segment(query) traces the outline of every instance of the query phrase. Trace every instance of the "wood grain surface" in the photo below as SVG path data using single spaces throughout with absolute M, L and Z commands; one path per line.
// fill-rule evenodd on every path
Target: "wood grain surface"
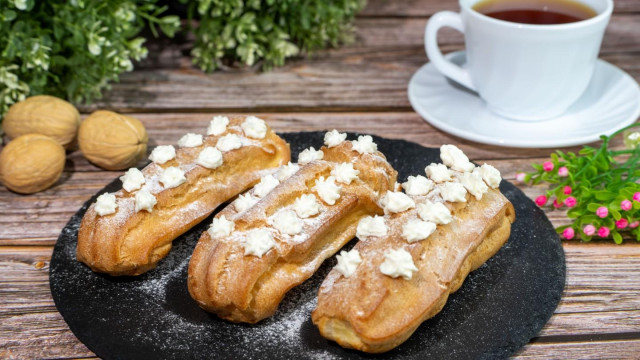
M 187 55 L 190 44 L 162 41 L 151 42 L 152 53 L 134 72 L 124 75 L 100 101 L 82 108 L 85 114 L 95 109 L 105 108 L 132 114 L 146 125 L 151 140 L 150 147 L 174 142 L 186 132 L 203 132 L 213 113 L 252 113 L 264 118 L 278 131 L 284 132 L 338 129 L 412 141 L 427 146 L 437 147 L 445 143 L 457 144 L 476 162 L 489 162 L 497 167 L 506 179 L 513 182 L 516 171 L 530 170 L 529 163 L 546 160 L 551 150 L 506 148 L 473 143 L 439 131 L 422 120 L 410 107 L 406 93 L 409 77 L 427 61 L 422 41 L 426 20 L 438 10 L 458 10 L 457 1 L 419 0 L 371 0 L 356 22 L 357 34 L 355 43 L 341 48 L 324 51 L 307 58 L 292 59 L 283 67 L 264 74 L 248 68 L 205 74 L 192 66 Z M 83 203 L 123 172 L 102 170 L 89 163 L 77 150 L 69 153 L 62 178 L 55 186 L 43 192 L 29 196 L 17 195 L 0 186 L 0 358 L 33 359 L 95 358 L 94 354 L 75 338 L 54 306 L 49 289 L 48 271 L 52 248 L 62 228 Z M 627 239 L 622 246 L 604 240 L 586 244 L 573 241 L 563 242 L 567 263 L 567 282 L 563 297 L 554 315 L 535 339 L 515 355 L 522 359 L 640 359 L 640 244 Z M 605 36 L 600 56 L 640 80 L 640 0 L 616 0 L 614 14 Z M 444 53 L 464 48 L 462 36 L 454 31 L 443 31 L 439 38 Z M 558 226 L 570 222 L 562 210 L 546 211 L 553 224 Z M 543 187 L 519 186 L 529 197 L 544 193 Z M 578 146 L 561 150 L 576 151 Z M 613 147 L 622 148 L 619 140 Z

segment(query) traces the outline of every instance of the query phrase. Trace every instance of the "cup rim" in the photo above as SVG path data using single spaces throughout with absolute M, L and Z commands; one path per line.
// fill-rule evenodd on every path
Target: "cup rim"
M 590 18 L 571 23 L 559 24 L 528 24 L 520 23 L 497 19 L 478 12 L 472 6 L 480 1 L 474 1 L 473 5 L 469 5 L 469 1 L 459 0 L 459 6 L 463 9 L 467 10 L 471 15 L 494 24 L 504 26 L 508 26 L 519 29 L 526 29 L 540 31 L 565 30 L 586 27 L 597 24 L 602 21 L 606 21 L 612 14 L 614 5 L 613 0 L 603 0 L 606 4 L 606 8 L 595 16 Z M 581 0 L 574 0 L 579 2 Z

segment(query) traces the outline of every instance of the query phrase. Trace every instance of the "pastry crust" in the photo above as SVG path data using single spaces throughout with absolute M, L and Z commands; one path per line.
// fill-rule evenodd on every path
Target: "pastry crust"
M 146 190 L 155 195 L 157 202 L 151 212 L 135 210 L 135 191 L 130 193 L 122 189 L 115 193 L 118 207 L 114 214 L 99 216 L 95 210 L 95 203 L 90 206 L 83 218 L 78 235 L 77 259 L 86 264 L 94 271 L 116 275 L 139 275 L 155 267 L 158 261 L 166 256 L 171 248 L 173 240 L 211 214 L 216 207 L 252 186 L 266 173 L 273 172 L 275 168 L 290 161 L 289 145 L 268 127 L 264 139 L 246 137 L 241 126 L 244 117 L 231 117 L 225 133 L 215 136 L 204 136 L 202 146 L 177 148 L 175 158 L 161 165 L 152 162 L 142 170 L 146 181 L 141 190 Z M 226 134 L 238 134 L 243 147 L 223 152 L 223 164 L 215 169 L 209 169 L 194 163 L 204 146 L 214 147 L 219 139 Z M 174 188 L 165 189 L 159 181 L 162 170 L 174 166 L 185 172 L 186 182 Z
M 315 160 L 300 166 L 299 170 L 280 184 L 246 211 L 238 213 L 232 203 L 215 216 L 235 222 L 235 229 L 230 235 L 214 239 L 208 232 L 204 232 L 196 247 L 189 266 L 188 285 L 190 294 L 202 308 L 230 321 L 254 323 L 272 315 L 287 291 L 301 283 L 312 275 L 326 258 L 330 257 L 355 236 L 357 222 L 364 216 L 383 213 L 377 203 L 380 196 L 395 186 L 396 173 L 380 152 L 361 154 L 352 149 L 352 143 L 344 141 L 335 147 L 322 149 L 324 156 L 322 160 Z M 273 221 L 285 211 L 292 211 L 295 200 L 304 194 L 315 194 L 320 207 L 319 214 L 306 218 L 299 218 L 302 223 L 302 232 L 294 235 L 283 234 L 274 228 Z M 352 163 L 354 168 L 360 172 L 357 178 L 349 184 L 337 183 L 341 187 L 340 196 L 333 205 L 328 205 L 312 190 L 319 177 L 327 178 L 338 163 Z M 244 245 L 249 233 L 256 229 L 266 229 L 273 237 L 276 245 L 261 256 L 245 255 Z
M 445 203 L 453 215 L 453 220 L 447 225 L 438 225 L 434 233 L 424 240 L 408 243 L 402 236 L 402 225 L 418 216 L 416 209 L 384 216 L 389 230 L 386 237 L 371 237 L 357 243 L 354 248 L 358 251 L 362 259 L 354 274 L 347 279 L 334 269 L 328 275 L 319 289 L 318 304 L 312 315 L 312 320 L 324 337 L 337 342 L 342 346 L 372 353 L 385 352 L 403 343 L 417 328 L 421 323 L 437 314 L 444 306 L 449 295 L 459 288 L 468 274 L 480 266 L 496 253 L 509 238 L 511 225 L 515 219 L 515 212 L 511 203 L 496 189 L 489 189 L 479 201 L 467 192 L 466 203 Z M 412 274 L 411 279 L 393 278 L 382 273 L 380 269 L 386 250 L 403 248 L 410 253 L 418 270 Z M 412 196 L 416 203 L 424 200 L 426 196 Z

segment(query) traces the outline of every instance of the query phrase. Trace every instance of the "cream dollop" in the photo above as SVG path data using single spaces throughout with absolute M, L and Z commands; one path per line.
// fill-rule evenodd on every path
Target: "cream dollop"
M 413 261 L 413 259 L 410 253 L 403 249 L 392 249 L 384 254 L 385 259 L 379 268 L 382 273 L 391 277 L 394 278 L 402 277 L 407 280 L 411 280 L 413 272 L 418 270 Z
M 434 187 L 434 182 L 421 175 L 415 176 L 409 176 L 406 182 L 402 184 L 402 187 L 408 195 L 415 196 L 427 195 Z
M 465 188 L 461 183 L 455 182 L 446 182 L 438 186 L 442 197 L 445 201 L 452 202 L 466 202 L 466 194 L 467 192 Z
M 481 175 L 477 172 L 469 173 L 471 172 L 466 172 L 462 175 L 460 180 L 462 184 L 470 194 L 474 196 L 477 200 L 481 200 L 484 193 L 488 192 L 488 187 L 482 179 Z
M 196 164 L 204 167 L 210 169 L 215 169 L 223 164 L 223 157 L 221 152 L 217 148 L 207 146 L 199 154 L 196 160 Z
M 333 268 L 340 273 L 346 278 L 348 278 L 355 273 L 357 267 L 362 261 L 359 252 L 355 249 L 348 251 L 349 252 L 342 250 L 339 255 L 336 255 L 337 265 Z
M 248 209 L 256 203 L 259 199 L 247 193 L 248 194 L 242 194 L 238 196 L 238 197 L 233 203 L 235 210 L 239 213 L 243 212 Z
M 103 216 L 115 213 L 118 206 L 116 202 L 116 198 L 114 194 L 110 193 L 104 193 L 98 197 L 94 207 L 94 209 L 98 215 Z
M 185 174 L 182 170 L 177 167 L 169 167 L 165 169 L 160 177 L 159 181 L 163 184 L 164 188 L 168 189 L 170 188 L 174 188 L 186 182 Z
M 139 169 L 135 168 L 130 168 L 124 175 L 119 178 L 122 182 L 123 186 L 123 189 L 129 192 L 140 189 L 142 185 L 146 182 L 143 173 Z
M 315 150 L 313 146 L 309 148 L 304 150 L 299 154 L 298 159 L 298 163 L 301 164 L 305 164 L 315 160 L 320 160 L 323 158 L 324 154 L 321 150 Z
M 333 176 L 329 176 L 325 181 L 325 177 L 321 177 L 317 180 L 313 189 L 323 201 L 329 205 L 334 205 L 336 201 L 340 198 L 340 192 L 342 188 L 335 184 L 335 179 Z
M 432 163 L 425 168 L 426 175 L 434 182 L 439 183 L 447 181 L 451 181 L 452 172 L 443 164 Z
M 242 142 L 240 137 L 236 134 L 231 133 L 221 137 L 217 140 L 216 148 L 224 152 L 234 150 L 242 147 Z
M 368 135 L 360 135 L 357 140 L 352 141 L 352 149 L 362 154 L 368 153 L 372 153 L 377 151 L 377 144 L 373 142 L 372 136 Z
M 468 172 L 472 171 L 475 167 L 469 160 L 467 156 L 460 149 L 454 145 L 442 145 L 440 149 L 440 157 L 444 164 L 454 170 L 461 172 Z
M 447 224 L 451 222 L 453 218 L 451 213 L 449 209 L 442 203 L 436 202 L 426 201 L 423 203 L 417 203 L 417 210 L 418 214 L 423 220 L 435 223 L 436 224 Z
M 201 146 L 203 143 L 203 136 L 199 134 L 191 133 L 187 133 L 178 140 L 177 144 L 181 147 L 194 147 Z
M 144 190 L 140 190 L 135 195 L 135 212 L 140 212 L 138 211 L 144 210 L 148 212 L 152 212 L 153 208 L 157 203 L 156 197 L 148 191 Z
M 293 175 L 294 174 L 299 170 L 299 165 L 289 162 L 287 163 L 289 164 L 281 166 L 276 175 L 277 179 L 281 182 L 282 182 Z
M 500 172 L 496 168 L 491 165 L 485 163 L 481 167 L 474 169 L 474 173 L 477 171 L 488 186 L 494 189 L 498 188 L 502 179 Z
M 324 144 L 329 148 L 335 147 L 341 143 L 346 140 L 347 134 L 345 133 L 340 133 L 336 130 L 334 128 L 334 130 L 327 132 L 324 137 Z
M 273 225 L 280 233 L 290 235 L 294 235 L 298 234 L 302 232 L 303 224 L 296 214 L 296 212 L 292 210 L 285 210 L 277 213 L 273 220 Z
M 293 208 L 297 215 L 301 218 L 308 218 L 317 215 L 320 211 L 320 206 L 314 194 L 303 194 L 294 201 Z
M 401 192 L 394 192 L 388 191 L 383 197 L 380 202 L 386 214 L 391 213 L 395 213 L 402 212 L 415 207 L 415 203 L 413 199 Z
M 258 197 L 261 198 L 265 196 L 270 192 L 281 183 L 272 175 L 270 174 L 262 177 L 260 182 L 254 186 L 253 194 Z
M 171 145 L 163 145 L 155 147 L 148 158 L 153 162 L 157 164 L 163 164 L 175 158 L 176 154 L 175 148 Z
M 244 133 L 249 137 L 257 139 L 262 139 L 266 136 L 267 128 L 265 121 L 261 119 L 254 116 L 248 116 L 245 120 L 241 125 Z
M 410 243 L 423 240 L 429 237 L 436 229 L 436 224 L 429 221 L 425 221 L 417 219 L 409 219 L 403 226 L 402 236 Z
M 208 230 L 208 232 L 212 239 L 216 239 L 226 237 L 230 235 L 235 228 L 235 223 L 226 219 L 226 218 L 223 214 L 222 216 L 213 218 L 213 221 Z
M 350 184 L 353 180 L 357 179 L 360 172 L 354 168 L 352 163 L 338 163 L 331 171 L 331 175 L 335 178 L 337 182 L 346 184 Z
M 276 245 L 272 235 L 268 230 L 264 229 L 257 229 L 250 232 L 244 244 L 245 252 L 244 250 L 244 255 L 253 255 L 259 257 L 261 257 L 272 248 Z
M 229 118 L 225 116 L 214 116 L 210 122 L 207 129 L 207 135 L 211 135 L 216 136 L 223 134 L 226 130 L 229 123 Z
M 362 218 L 359 222 L 357 226 L 356 232 L 356 236 L 361 240 L 369 236 L 375 236 L 379 237 L 384 236 L 387 234 L 388 229 L 382 216 L 374 215 L 376 216 L 367 216 Z

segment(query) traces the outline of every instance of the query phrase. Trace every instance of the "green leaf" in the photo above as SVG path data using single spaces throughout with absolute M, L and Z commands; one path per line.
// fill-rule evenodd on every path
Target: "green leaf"
M 611 234 L 613 239 L 616 244 L 622 244 L 623 240 L 621 234 L 616 231 L 613 231 Z

